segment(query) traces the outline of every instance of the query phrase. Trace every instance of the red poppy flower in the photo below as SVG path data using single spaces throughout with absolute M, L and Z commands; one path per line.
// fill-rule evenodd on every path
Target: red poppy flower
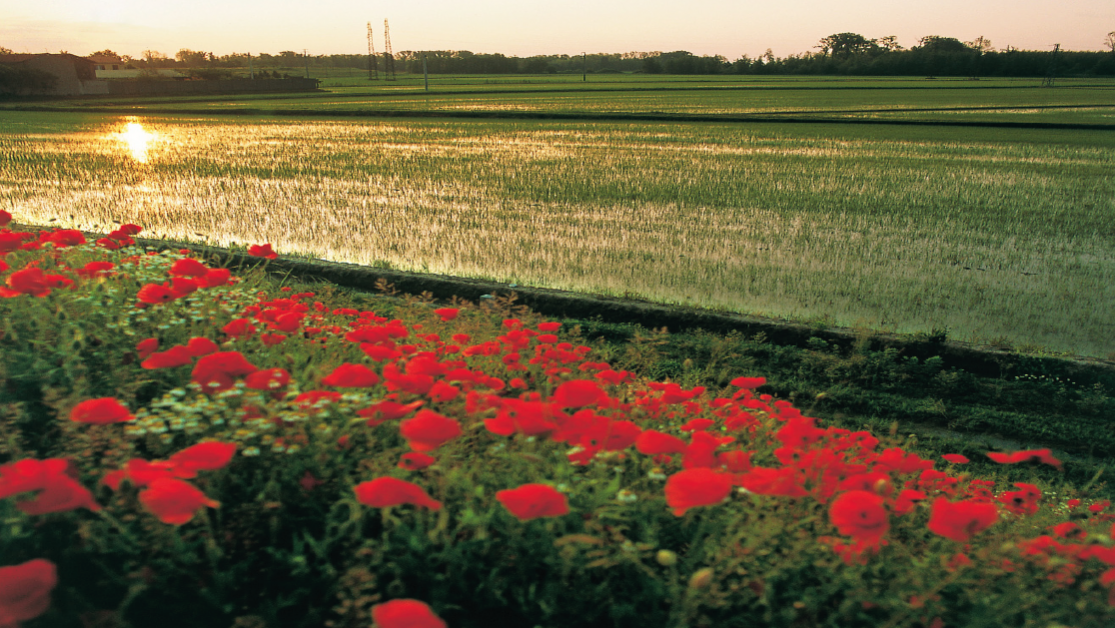
M 76 274 L 82 277 L 90 278 L 106 276 L 110 274 L 115 265 L 114 263 L 106 261 L 93 261 L 85 264 L 82 268 L 73 270 Z
M 30 499 L 16 502 L 16 507 L 27 514 L 35 515 L 67 511 L 82 507 L 98 512 L 101 508 L 93 499 L 92 494 L 76 480 L 77 472 L 70 459 L 53 458 L 44 460 L 26 459 L 0 466 L 0 499 L 20 493 L 40 491 Z
M 257 330 L 255 326 L 246 318 L 240 318 L 232 321 L 221 328 L 223 332 L 233 338 L 240 338 L 254 334 Z
M 0 626 L 7 628 L 18 628 L 20 622 L 31 620 L 47 611 L 50 605 L 50 593 L 57 584 L 57 572 L 55 564 L 45 559 L 34 559 L 18 565 L 0 567 Z
M 436 381 L 427 393 L 432 401 L 439 403 L 444 403 L 452 400 L 458 397 L 460 393 L 460 389 L 442 381 Z
M 171 290 L 174 295 L 179 298 L 186 296 L 195 292 L 201 287 L 197 280 L 185 277 L 173 277 L 172 280 Z
M 385 346 L 380 344 L 362 343 L 360 347 L 362 352 L 375 362 L 381 362 L 396 359 L 400 357 L 401 353 L 392 346 Z
M 0 210 L 0 228 L 5 227 L 10 223 L 13 218 L 11 214 L 5 210 Z
M 107 397 L 87 400 L 80 403 L 73 408 L 70 414 L 71 421 L 91 424 L 102 425 L 130 421 L 135 419 L 134 415 L 130 414 L 127 408 L 114 398 Z
M 889 530 L 889 521 L 883 497 L 875 493 L 863 490 L 851 490 L 840 494 L 829 506 L 829 520 L 836 526 L 840 534 L 871 542 L 879 539 Z
M 193 363 L 194 356 L 190 352 L 187 347 L 180 345 L 176 345 L 165 351 L 153 353 L 141 362 L 141 367 L 150 370 L 165 368 L 173 368 Z
M 553 394 L 551 401 L 560 409 L 580 408 L 599 403 L 608 397 L 595 381 L 589 380 L 570 380 L 559 385 Z
M 58 248 L 63 248 L 71 246 L 76 246 L 87 243 L 81 231 L 69 229 L 71 230 L 58 230 L 51 232 L 47 235 L 46 240 L 52 243 Z
M 139 458 L 132 458 L 125 465 L 124 474 L 134 487 L 141 488 L 146 487 L 156 480 L 164 478 L 169 479 L 174 477 L 171 463 L 164 461 L 150 461 Z M 112 480 L 116 483 L 116 486 L 109 484 L 114 490 L 118 490 L 119 479 L 113 476 Z M 102 480 L 107 482 L 108 478 Z
M 763 386 L 766 382 L 766 378 L 760 377 L 739 377 L 734 379 L 730 383 L 731 385 L 745 389 L 754 389 Z
M 266 346 L 274 346 L 280 344 L 286 340 L 287 336 L 283 334 L 266 332 L 261 334 L 260 335 L 260 342 Z
M 452 320 L 458 316 L 459 312 L 459 308 L 441 308 L 434 310 L 434 313 L 440 317 L 443 322 L 447 322 Z
M 191 381 L 201 385 L 204 391 L 221 391 L 232 387 L 236 379 L 246 376 L 259 369 L 253 365 L 239 352 L 230 351 L 215 353 L 201 357 L 195 366 L 191 374 Z
M 967 500 L 951 503 L 945 497 L 941 496 L 934 501 L 930 518 L 927 525 L 929 530 L 940 536 L 959 542 L 968 542 L 972 536 L 994 524 L 998 519 L 998 508 L 992 503 Z
M 402 455 L 397 466 L 400 468 L 410 470 L 419 470 L 428 467 L 436 462 L 436 458 L 429 455 L 417 452 L 409 452 Z
M 167 461 L 172 467 L 173 474 L 180 478 L 187 479 L 196 477 L 198 471 L 216 470 L 224 467 L 230 462 L 236 451 L 237 447 L 235 443 L 228 443 L 209 441 L 194 445 L 172 455 Z
M 123 233 L 130 236 L 138 234 L 142 231 L 142 227 L 130 223 L 122 224 L 119 230 Z
M 506 399 L 501 401 L 501 405 L 495 418 L 489 419 L 484 419 L 485 426 L 490 432 L 504 436 L 509 436 L 517 432 L 529 436 L 546 434 L 557 429 L 556 417 L 555 412 L 550 404 L 514 399 Z
M 514 489 L 501 490 L 496 493 L 496 499 L 514 516 L 522 521 L 545 517 L 557 517 L 570 513 L 566 496 L 552 487 L 544 484 L 531 483 L 520 486 Z
M 970 461 L 967 457 L 960 454 L 945 454 L 941 456 L 943 459 L 952 464 L 966 464 Z
M 385 421 L 402 418 L 425 403 L 422 401 L 417 401 L 406 404 L 402 404 L 391 400 L 384 400 L 374 404 L 357 412 L 359 416 L 369 419 L 366 425 L 374 427 Z
M 446 442 L 458 437 L 462 432 L 460 425 L 457 421 L 428 410 L 420 410 L 415 416 L 400 423 L 400 434 L 408 441 L 408 445 L 412 450 L 422 452 L 432 451 Z
M 1045 448 L 1046 449 L 1017 451 L 1009 454 L 1005 453 L 991 452 L 986 454 L 989 458 L 998 463 L 1005 464 L 1012 464 L 1026 462 L 1038 462 L 1050 465 L 1062 470 L 1062 462 L 1051 455 L 1051 449 Z
M 174 478 L 161 478 L 151 482 L 147 488 L 140 492 L 139 499 L 142 505 L 164 523 L 174 525 L 181 525 L 188 522 L 204 507 L 216 508 L 220 506 L 219 502 L 208 498 L 197 488 L 185 481 Z
M 748 471 L 752 469 L 752 465 L 750 459 L 752 452 L 740 450 L 721 452 L 717 454 L 716 460 L 717 466 L 721 467 L 733 474 L 740 474 Z
M 205 286 L 211 288 L 225 285 L 230 282 L 231 275 L 230 270 L 225 268 L 209 269 L 205 276 L 198 280 L 204 282 Z
M 539 331 L 544 332 L 555 332 L 559 330 L 562 325 L 562 322 L 543 322 L 539 323 L 537 327 Z
M 424 507 L 433 510 L 438 510 L 443 505 L 429 496 L 424 489 L 413 483 L 390 477 L 383 477 L 362 483 L 353 488 L 359 502 L 368 506 L 380 508 L 391 507 L 406 504 Z
M 715 425 L 715 420 L 704 418 L 699 418 L 690 420 L 680 427 L 681 430 L 687 432 L 702 431 L 706 430 Z
M 51 288 L 45 277 L 44 272 L 38 268 L 31 267 L 21 269 L 9 275 L 6 282 L 9 290 L 3 292 L 4 296 L 16 296 L 24 294 L 39 297 L 44 297 L 50 294 Z
M 145 284 L 138 292 L 137 297 L 140 302 L 153 305 L 156 304 L 169 302 L 175 300 L 177 296 L 166 282 L 163 284 Z
M 717 472 L 709 468 L 703 467 L 677 472 L 668 478 L 665 487 L 666 502 L 673 510 L 674 515 L 680 517 L 691 508 L 717 504 L 729 496 L 732 486 L 732 479 L 729 475 Z
M 270 242 L 262 245 L 251 245 L 248 250 L 248 255 L 256 257 L 263 257 L 267 259 L 274 259 L 278 257 L 277 253 L 273 251 Z
M 1021 490 L 1015 491 L 1008 491 L 1003 493 L 996 498 L 996 501 L 1002 503 L 1007 510 L 1015 514 L 1022 515 L 1029 515 L 1036 514 L 1039 508 L 1038 503 L 1040 501 L 1042 494 L 1039 488 L 1033 484 L 1025 483 L 1014 483 Z
M 1055 535 L 1061 538 L 1069 539 L 1086 536 L 1086 532 L 1077 524 L 1074 522 L 1069 521 L 1049 527 Z
M 167 272 L 171 275 L 186 277 L 203 277 L 207 275 L 210 269 L 201 262 L 192 258 L 184 258 L 176 261 Z
M 700 431 L 694 433 L 690 442 L 682 453 L 682 465 L 684 469 L 690 469 L 702 467 L 716 467 L 716 462 L 715 450 L 722 445 L 728 444 L 734 441 L 734 437 L 717 437 L 706 431 Z
M 332 371 L 329 375 L 322 379 L 322 385 L 347 388 L 360 388 L 373 386 L 380 382 L 380 377 L 365 365 L 350 363 L 343 363 Z
M 753 493 L 772 496 L 801 497 L 808 495 L 808 491 L 802 485 L 799 471 L 790 466 L 777 469 L 757 467 L 741 475 L 737 483 L 743 488 Z
M 192 337 L 185 346 L 188 353 L 194 357 L 200 357 L 218 352 L 220 348 L 214 341 L 204 337 Z
M 398 599 L 374 605 L 371 610 L 371 615 L 376 628 L 447 628 L 447 624 L 441 619 L 424 603 L 418 600 L 410 599 Z
M 136 344 L 136 350 L 140 359 L 145 360 L 158 349 L 159 341 L 157 338 L 148 338 Z
M 271 368 L 257 371 L 248 375 L 244 381 L 246 387 L 250 389 L 271 392 L 277 392 L 289 384 L 291 377 L 290 373 L 284 369 L 280 368 Z

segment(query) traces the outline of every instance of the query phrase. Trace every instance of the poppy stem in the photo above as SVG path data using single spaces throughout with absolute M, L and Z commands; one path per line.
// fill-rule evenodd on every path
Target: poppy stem
M 137 549 L 140 547 L 140 543 L 135 539 L 127 528 L 117 519 L 110 514 L 103 508 L 100 510 L 96 511 L 101 518 L 116 528 L 120 535 Z

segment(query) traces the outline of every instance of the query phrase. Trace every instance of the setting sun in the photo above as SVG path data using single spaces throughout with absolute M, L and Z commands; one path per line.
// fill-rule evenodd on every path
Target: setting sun
M 140 163 L 148 163 L 148 152 L 150 145 L 157 137 L 155 134 L 150 133 L 143 128 L 142 124 L 135 122 L 128 122 L 124 131 L 116 135 L 119 139 L 126 143 L 133 159 Z

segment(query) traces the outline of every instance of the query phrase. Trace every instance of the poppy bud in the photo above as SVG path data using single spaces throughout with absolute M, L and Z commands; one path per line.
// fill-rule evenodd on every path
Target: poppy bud
M 700 589 L 706 587 L 711 583 L 714 573 L 712 568 L 708 568 L 706 567 L 695 572 L 690 578 L 688 582 L 688 589 Z
M 892 493 L 894 488 L 892 484 L 888 479 L 880 478 L 873 484 L 873 491 L 877 494 L 883 496 L 888 496 Z
M 672 551 L 663 549 L 658 551 L 656 555 L 656 561 L 663 566 L 674 566 L 677 562 L 677 554 Z

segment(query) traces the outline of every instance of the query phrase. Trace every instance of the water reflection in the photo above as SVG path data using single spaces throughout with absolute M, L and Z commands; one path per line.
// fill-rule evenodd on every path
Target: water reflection
M 145 130 L 140 122 L 136 121 L 127 123 L 123 132 L 117 134 L 118 139 L 126 143 L 133 159 L 139 163 L 148 163 L 148 150 L 151 144 L 158 136 Z

